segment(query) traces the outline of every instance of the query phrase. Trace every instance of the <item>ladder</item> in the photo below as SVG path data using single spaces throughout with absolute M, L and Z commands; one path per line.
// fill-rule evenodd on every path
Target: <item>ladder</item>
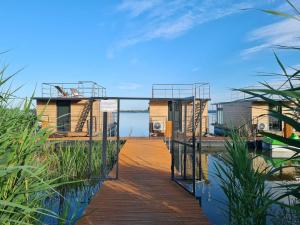
M 84 106 L 83 110 L 82 111 L 78 121 L 76 125 L 75 132 L 82 132 L 82 130 L 89 114 L 91 110 L 92 106 L 92 101 L 88 101 Z
M 204 111 L 205 107 L 207 103 L 206 101 L 200 101 L 195 104 L 195 118 L 194 122 L 192 117 L 191 116 L 190 122 L 187 128 L 187 131 L 192 132 L 193 126 L 193 121 L 195 124 L 195 128 L 194 126 L 195 130 L 196 130 L 199 125 L 200 122 L 200 118 Z

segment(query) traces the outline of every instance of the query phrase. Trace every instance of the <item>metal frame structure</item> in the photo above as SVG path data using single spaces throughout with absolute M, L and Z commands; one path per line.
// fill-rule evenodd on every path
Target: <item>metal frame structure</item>
M 79 81 L 76 83 L 42 83 L 42 97 L 47 97 L 52 98 L 59 97 L 66 98 L 75 98 L 73 97 L 79 98 L 100 97 L 105 97 L 106 95 L 106 88 L 92 81 Z M 58 87 L 67 94 L 64 97 L 61 92 L 58 90 Z M 72 92 L 72 90 L 76 90 L 77 92 L 75 96 Z
M 152 87 L 152 98 L 169 98 L 173 99 L 175 98 L 179 98 L 183 99 L 184 98 L 188 98 L 192 96 L 196 99 L 210 99 L 210 87 L 209 83 L 192 83 L 188 84 L 153 84 Z
M 105 173 L 98 177 L 92 177 L 92 162 L 93 136 L 93 110 L 90 110 L 89 137 L 89 173 L 90 179 L 98 179 L 102 180 L 111 179 L 118 179 L 119 173 L 120 132 L 120 100 L 149 100 L 168 101 L 172 102 L 173 114 L 172 119 L 175 124 L 175 103 L 183 103 L 184 107 L 184 138 L 178 138 L 177 134 L 178 130 L 175 130 L 175 126 L 173 126 L 171 148 L 171 179 L 182 187 L 191 194 L 195 195 L 196 189 L 196 149 L 201 155 L 202 114 L 199 118 L 200 122 L 199 141 L 197 143 L 195 121 L 195 100 L 202 100 L 206 101 L 210 99 L 210 87 L 208 83 L 180 84 L 154 84 L 152 87 L 152 97 L 106 97 L 106 89 L 94 82 L 85 81 L 81 81 L 77 83 L 43 83 L 42 93 L 42 97 L 34 98 L 37 100 L 43 100 L 46 98 L 53 100 L 65 100 L 69 98 L 58 94 L 55 86 L 60 86 L 69 93 L 69 89 L 75 85 L 78 85 L 77 88 L 81 96 L 68 96 L 75 100 L 87 100 L 92 102 L 96 100 L 117 100 L 116 143 L 117 152 L 116 159 L 116 172 L 115 177 L 106 177 L 106 173 Z M 178 179 L 175 175 L 175 144 L 183 145 L 184 154 L 183 179 Z M 103 117 L 102 160 L 103 170 L 106 171 L 106 166 L 107 130 L 107 116 L 104 112 Z M 187 126 L 187 105 L 192 104 L 192 138 L 191 140 L 186 136 Z M 187 149 L 192 148 L 192 179 L 187 179 Z M 192 180 L 192 189 L 189 189 L 184 183 L 184 182 Z M 201 160 L 199 160 L 199 179 L 201 179 Z M 180 117 L 182 120 L 182 115 Z
M 192 104 L 192 120 L 195 120 L 195 97 L 189 97 L 187 98 L 183 98 L 179 100 L 173 100 L 172 103 L 173 104 L 172 108 L 175 109 L 175 104 L 183 105 L 184 109 L 184 125 L 183 130 L 177 130 L 173 124 L 172 134 L 171 155 L 171 179 L 191 194 L 195 196 L 196 194 L 196 150 L 198 150 L 201 155 L 201 144 L 199 143 L 196 144 L 196 131 L 195 122 L 192 125 L 192 137 L 191 141 L 186 135 L 187 131 L 187 105 Z M 188 154 L 187 151 L 188 147 L 192 149 L 192 178 L 190 179 L 187 178 L 187 158 Z M 178 156 L 178 161 L 180 173 L 179 177 L 175 175 L 175 155 L 179 155 Z M 183 173 L 182 175 L 181 163 L 182 159 L 181 148 L 180 146 L 183 146 Z M 175 120 L 175 110 L 173 110 L 172 123 L 174 124 L 179 122 Z M 191 181 L 192 181 L 192 188 L 189 188 L 185 183 Z M 199 165 L 199 174 L 202 173 L 201 169 L 201 165 Z M 176 149 L 175 145 L 178 145 L 178 149 Z M 177 154 L 174 151 L 178 150 Z M 200 129 L 200 134 L 202 133 Z M 201 176 L 198 177 L 201 179 Z M 201 142 L 201 138 L 199 141 Z M 182 116 L 179 117 L 182 118 Z M 201 115 L 200 118 L 201 121 Z

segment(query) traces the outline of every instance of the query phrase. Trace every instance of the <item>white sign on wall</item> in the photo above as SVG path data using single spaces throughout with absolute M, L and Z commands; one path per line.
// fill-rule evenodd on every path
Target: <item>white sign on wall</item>
M 117 100 L 101 100 L 100 103 L 100 111 L 105 112 L 116 112 L 117 110 Z

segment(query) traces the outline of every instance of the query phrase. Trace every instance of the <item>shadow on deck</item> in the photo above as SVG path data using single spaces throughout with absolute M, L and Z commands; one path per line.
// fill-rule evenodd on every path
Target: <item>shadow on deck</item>
M 198 202 L 195 198 L 170 180 L 170 165 L 171 157 L 169 152 L 162 140 L 140 140 L 128 139 L 120 152 L 119 180 L 113 180 L 105 181 L 102 187 L 92 200 L 87 208 L 83 217 L 78 223 L 79 225 L 94 224 L 128 224 L 132 225 L 137 224 L 141 225 L 146 224 L 209 224 L 207 217 L 203 213 Z

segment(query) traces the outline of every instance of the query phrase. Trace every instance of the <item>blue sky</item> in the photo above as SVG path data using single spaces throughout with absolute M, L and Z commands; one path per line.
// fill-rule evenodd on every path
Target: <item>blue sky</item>
M 299 23 L 290 20 L 269 15 L 253 9 L 241 10 L 249 8 L 290 10 L 284 0 L 175 0 L 171 1 L 155 0 L 141 1 L 135 0 L 129 1 L 125 0 L 115 1 L 111 0 L 95 1 L 64 0 L 34 1 L 1 0 L 0 29 L 0 51 L 11 50 L 1 57 L 1 63 L 10 63 L 10 72 L 23 68 L 25 69 L 15 77 L 13 85 L 25 85 L 18 94 L 22 96 L 30 96 L 36 86 L 39 95 L 41 82 L 71 82 L 81 80 L 93 80 L 106 87 L 109 96 L 151 96 L 151 83 L 176 83 L 209 82 L 211 86 L 212 102 L 230 100 L 230 88 L 252 85 L 267 78 L 257 76 L 257 72 L 278 72 L 279 70 L 272 54 L 272 47 L 277 44 L 300 44 L 298 36 L 300 29 Z M 280 56 L 286 65 L 297 67 L 300 63 L 297 54 L 278 51 Z

